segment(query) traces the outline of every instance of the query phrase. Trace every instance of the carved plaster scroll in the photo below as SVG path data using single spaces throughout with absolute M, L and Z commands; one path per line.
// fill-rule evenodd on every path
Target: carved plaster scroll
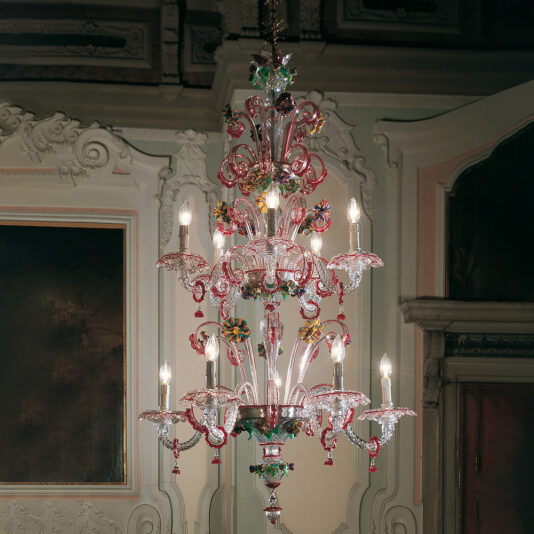
M 417 527 L 417 523 L 413 513 L 409 508 L 403 506 L 397 505 L 388 509 L 384 515 L 385 528 L 385 532 L 399 534 L 417 534 L 418 530 Z
M 186 185 L 192 185 L 199 189 L 209 207 L 210 214 L 217 201 L 217 186 L 208 179 L 206 163 L 207 154 L 200 147 L 207 142 L 207 135 L 190 129 L 177 134 L 177 142 L 182 145 L 174 155 L 174 174 L 167 173 L 159 177 L 162 181 L 160 197 L 161 204 L 160 219 L 161 226 L 160 239 L 160 247 L 164 248 L 172 236 L 174 220 L 174 204 L 180 189 Z M 215 230 L 214 220 L 210 217 L 209 222 L 211 233 Z
M 26 112 L 22 108 L 5 103 L 0 103 L 0 156 L 3 168 L 14 167 L 36 167 L 51 166 L 56 169 L 61 182 L 76 186 L 82 178 L 88 178 L 97 171 L 108 171 L 112 173 L 114 168 L 121 168 L 121 174 L 127 173 L 122 168 L 132 162 L 133 157 L 129 145 L 121 138 L 110 130 L 102 128 L 95 122 L 87 127 L 81 127 L 79 121 L 67 117 L 59 112 L 43 119 L 36 119 L 33 113 Z
M 350 178 L 357 181 L 359 193 L 364 210 L 372 221 L 374 211 L 373 198 L 376 182 L 376 175 L 366 167 L 366 162 L 351 133 L 354 126 L 343 121 L 336 112 L 337 104 L 333 99 L 328 98 L 316 91 L 312 91 L 297 100 L 300 102 L 306 100 L 311 101 L 318 105 L 327 120 L 319 136 L 310 136 L 306 141 L 310 149 L 322 156 L 326 155 L 339 162 L 345 167 Z
M 161 525 L 161 517 L 158 511 L 154 506 L 147 504 L 141 504 L 134 509 L 130 515 L 128 521 L 128 533 L 135 534 L 159 534 L 162 532 Z

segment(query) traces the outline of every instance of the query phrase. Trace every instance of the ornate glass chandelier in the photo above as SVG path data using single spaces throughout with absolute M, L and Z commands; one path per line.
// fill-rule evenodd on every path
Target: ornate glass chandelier
M 224 109 L 229 135 L 238 139 L 249 128 L 253 144 L 240 143 L 232 148 L 220 166 L 218 178 L 228 188 L 238 187 L 242 195 L 231 203 L 218 202 L 214 210 L 217 226 L 214 238 L 216 254 L 214 266 L 189 250 L 188 228 L 193 218 L 187 200 L 179 211 L 180 250 L 159 258 L 158 267 L 174 271 L 183 287 L 192 293 L 194 301 L 199 304 L 207 298 L 218 309 L 222 322 L 208 321 L 202 323 L 190 337 L 192 350 L 206 357 L 206 386 L 185 394 L 178 401 L 184 410 L 171 410 L 169 402 L 170 367 L 166 361 L 160 369 L 160 408 L 140 413 L 140 419 L 147 419 L 156 425 L 160 442 L 171 451 L 176 459 L 173 473 L 179 474 L 178 459 L 180 454 L 196 445 L 203 436 L 214 452 L 213 464 L 221 463 L 219 452 L 229 439 L 245 431 L 263 448 L 263 462 L 249 468 L 262 479 L 271 492 L 265 512 L 271 522 L 276 523 L 281 514 L 275 488 L 295 465 L 282 459 L 281 449 L 287 439 L 302 433 L 318 438 L 327 454 L 325 465 L 333 466 L 333 452 L 342 433 L 353 445 L 369 453 L 371 472 L 376 471 L 375 460 L 380 450 L 392 437 L 397 422 L 403 415 L 416 415 L 409 408 L 393 408 L 391 389 L 391 363 L 385 354 L 382 360 L 382 408 L 364 411 L 357 419 L 377 421 L 381 428 L 381 438 L 374 436 L 367 441 L 357 436 L 351 425 L 356 408 L 370 404 L 364 393 L 343 389 L 343 363 L 346 345 L 351 341 L 343 310 L 343 298 L 358 288 L 364 271 L 384 265 L 379 256 L 360 250 L 359 229 L 360 210 L 354 198 L 350 200 L 347 212 L 349 223 L 349 251 L 335 256 L 329 262 L 320 256 L 323 234 L 331 224 L 329 202 L 323 199 L 309 209 L 304 198 L 325 180 L 327 172 L 320 156 L 308 151 L 303 143 L 306 135 L 319 133 L 324 121 L 317 106 L 309 100 L 298 104 L 285 88 L 293 83 L 296 71 L 289 66 L 291 55 L 283 56 L 277 46 L 278 24 L 271 18 L 271 49 L 253 57 L 249 76 L 254 86 L 265 91 L 267 97 L 251 96 L 245 102 L 244 110 Z M 290 352 L 284 393 L 280 391 L 278 367 L 283 329 L 278 310 L 286 298 L 298 302 L 303 322 L 297 333 Z M 239 299 L 261 301 L 264 312 L 258 332 L 259 343 L 255 351 L 250 340 L 251 331 L 245 319 L 229 316 Z M 308 368 L 318 355 L 321 347 L 327 347 L 333 362 L 333 379 L 331 384 L 308 385 L 305 380 Z M 216 369 L 221 343 L 231 365 L 238 367 L 241 380 L 233 390 L 217 384 Z M 336 318 L 322 321 L 319 317 L 321 300 L 336 295 L 340 308 Z M 170 426 L 179 422 L 187 422 L 193 427 L 194 435 L 184 443 L 169 437 Z M 255 358 L 266 360 L 267 374 L 265 387 L 260 387 Z M 225 237 L 237 233 L 244 242 L 224 250 Z M 310 235 L 310 249 L 296 242 L 297 235 Z M 349 281 L 344 285 L 335 273 L 344 271 Z M 194 316 L 203 317 L 200 306 Z M 283 210 L 280 196 L 286 201 Z

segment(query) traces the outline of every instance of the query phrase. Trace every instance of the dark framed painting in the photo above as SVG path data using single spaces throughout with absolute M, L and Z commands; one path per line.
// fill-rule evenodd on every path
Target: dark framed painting
M 0 221 L 0 406 L 3 417 L 0 443 L 0 484 L 126 484 L 126 428 L 125 247 L 126 227 L 121 225 L 16 221 Z

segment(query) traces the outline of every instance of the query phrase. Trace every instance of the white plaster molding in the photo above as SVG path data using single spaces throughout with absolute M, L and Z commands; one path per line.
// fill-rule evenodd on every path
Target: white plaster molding
M 48 221 L 52 223 L 119 224 L 125 226 L 126 274 L 126 387 L 127 484 L 109 485 L 1 485 L 0 492 L 9 499 L 16 499 L 19 505 L 13 505 L 13 500 L 2 501 L 12 505 L 8 512 L 0 515 L 0 531 L 9 517 L 17 516 L 21 522 L 28 521 L 33 525 L 26 528 L 27 532 L 57 533 L 92 532 L 105 534 L 126 532 L 129 517 L 133 525 L 149 508 L 139 515 L 130 516 L 137 506 L 146 505 L 158 510 L 161 517 L 161 524 L 168 525 L 171 517 L 168 498 L 159 491 L 158 443 L 151 426 L 137 421 L 138 410 L 152 407 L 157 397 L 158 386 L 157 373 L 158 363 L 153 354 L 158 351 L 158 275 L 153 263 L 158 254 L 158 175 L 168 168 L 170 158 L 149 156 L 131 147 L 114 133 L 95 124 L 83 129 L 78 122 L 59 113 L 40 121 L 15 106 L 2 106 L 2 135 L 0 139 L 0 218 L 12 221 Z M 67 162 L 68 169 L 76 168 L 81 170 L 70 183 L 61 183 L 60 164 Z M 52 505 L 43 504 L 53 498 Z M 79 504 L 72 497 L 80 498 Z M 143 527 L 134 526 L 141 532 Z M 59 521 L 63 514 L 65 521 Z
M 53 116 L 38 120 L 30 113 L 17 106 L 12 106 L 4 102 L 0 104 L 0 128 L 2 132 L 0 139 L 0 156 L 4 167 L 37 166 L 45 166 L 50 163 L 56 168 L 61 181 L 71 183 L 75 186 L 80 179 L 94 172 L 110 168 L 112 172 L 115 165 L 127 165 L 131 160 L 130 148 L 123 140 L 107 130 L 101 129 L 96 122 L 85 128 L 80 127 L 79 121 L 68 118 L 62 113 L 55 113 Z M 55 154 L 58 158 L 50 158 Z
M 384 532 L 388 533 L 403 534 L 417 534 L 418 531 L 415 517 L 412 511 L 408 508 L 404 506 L 394 506 L 389 508 L 384 515 L 384 523 L 385 525 Z
M 159 534 L 162 532 L 161 517 L 158 511 L 154 506 L 147 504 L 141 504 L 132 511 L 128 519 L 128 526 L 127 530 L 128 534 L 144 534 L 148 533 L 153 534 Z
M 534 332 L 534 303 L 526 302 L 466 302 L 436 299 L 417 299 L 401 302 L 401 310 L 406 322 L 416 322 L 422 329 L 433 330 L 440 330 L 452 332 L 515 332 L 519 333 Z
M 0 529 L 8 533 L 14 533 L 23 532 L 45 534 L 71 534 L 75 532 L 90 532 L 96 534 L 120 534 L 124 532 L 116 522 L 106 517 L 103 511 L 90 502 L 86 501 L 26 501 L 12 500 L 2 503 L 0 517 Z
M 333 98 L 325 98 L 323 94 L 317 91 L 311 91 L 298 98 L 297 102 L 308 100 L 316 104 L 319 108 L 322 114 L 327 120 L 319 136 L 307 136 L 306 144 L 310 150 L 322 157 L 328 156 L 345 167 L 344 171 L 340 173 L 345 183 L 357 181 L 359 186 L 358 196 L 367 215 L 372 219 L 373 211 L 373 196 L 376 184 L 376 177 L 372 171 L 365 166 L 365 159 L 351 134 L 354 127 L 342 120 L 336 111 L 337 103 Z
M 208 135 L 190 129 L 176 134 L 176 141 L 182 145 L 174 155 L 174 172 L 159 177 L 163 180 L 160 197 L 161 202 L 160 219 L 161 223 L 160 238 L 160 248 L 165 248 L 171 237 L 176 226 L 175 221 L 175 205 L 178 194 L 185 186 L 192 186 L 198 189 L 208 205 L 210 214 L 217 200 L 218 187 L 210 181 L 207 174 L 206 161 L 207 155 L 200 147 L 207 143 Z M 209 228 L 211 234 L 215 229 L 214 217 L 209 217 Z
M 437 244 L 435 281 L 438 295 L 443 294 L 444 282 L 445 218 L 444 199 L 447 187 L 452 187 L 453 182 L 463 169 L 479 160 L 483 152 L 487 156 L 500 141 L 534 119 L 534 81 L 522 85 L 477 101 L 431 119 L 409 122 L 379 121 L 375 127 L 375 140 L 385 155 L 385 169 L 388 176 L 386 209 L 387 219 L 388 256 L 386 299 L 388 314 L 386 329 L 388 333 L 388 352 L 396 353 L 398 361 L 394 365 L 414 369 L 416 374 L 424 371 L 420 361 L 421 371 L 416 364 L 416 330 L 413 324 L 403 324 L 398 300 L 414 298 L 417 294 L 418 248 L 418 185 L 422 169 L 447 163 L 452 167 L 450 179 L 439 188 L 436 215 L 436 233 L 432 240 Z M 408 506 L 414 514 L 419 531 L 423 529 L 423 516 L 426 531 L 445 532 L 443 525 L 433 520 L 436 507 L 428 506 L 429 513 L 422 514 L 421 506 L 413 504 L 412 496 L 419 483 L 415 478 L 417 460 L 404 454 L 401 462 L 400 451 L 408 451 L 418 447 L 415 433 L 410 434 L 411 422 L 401 429 L 392 444 L 393 454 L 388 454 L 388 484 L 384 491 L 376 493 L 372 508 L 373 520 L 377 526 L 385 511 L 395 506 Z M 407 381 L 405 375 L 399 385 L 401 404 L 408 405 L 413 401 L 413 394 L 423 394 L 415 391 L 414 373 L 410 373 Z M 436 369 L 426 367 L 425 372 L 429 377 L 440 373 Z M 393 478 L 389 478 L 390 464 L 393 471 Z M 414 423 L 421 426 L 423 417 Z M 416 490 L 416 502 L 420 495 L 420 490 Z M 424 481 L 433 477 L 425 474 Z M 415 406 L 417 412 L 421 407 Z

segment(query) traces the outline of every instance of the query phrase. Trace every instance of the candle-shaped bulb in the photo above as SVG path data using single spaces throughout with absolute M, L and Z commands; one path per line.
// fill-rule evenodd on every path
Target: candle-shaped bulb
M 187 226 L 191 225 L 192 217 L 192 212 L 188 201 L 186 199 L 181 206 L 179 210 L 178 216 L 180 225 Z
M 384 378 L 389 378 L 391 377 L 392 369 L 392 365 L 390 360 L 386 353 L 384 354 L 381 360 L 380 365 L 380 371 L 383 379 Z
M 265 197 L 266 203 L 267 208 L 273 209 L 277 209 L 278 208 L 280 199 L 279 198 L 279 194 L 278 187 L 274 185 L 271 185 L 267 192 Z
M 213 243 L 216 249 L 223 249 L 224 247 L 225 241 L 225 237 L 223 233 L 222 233 L 217 229 L 216 229 L 213 235 Z
M 170 395 L 170 391 L 171 369 L 168 361 L 166 359 L 161 366 L 159 371 L 160 387 L 160 411 L 169 411 Z
M 322 245 L 323 243 L 321 235 L 315 232 L 314 231 L 310 240 L 311 249 L 314 254 L 319 255 L 321 251 Z
M 345 347 L 342 339 L 338 334 L 334 340 L 332 344 L 331 351 L 330 355 L 334 363 L 340 363 L 344 361 L 345 355 Z
M 354 197 L 352 197 L 349 203 L 347 210 L 347 216 L 350 223 L 355 224 L 359 222 L 360 216 L 360 209 Z
M 159 375 L 160 383 L 162 384 L 169 385 L 172 376 L 171 369 L 169 362 L 166 359 L 161 366 L 159 371 Z
M 206 359 L 211 362 L 215 362 L 217 360 L 219 353 L 219 345 L 216 338 L 215 334 L 211 334 L 207 342 L 205 347 L 205 351 Z
M 277 370 L 276 375 L 274 381 L 277 388 L 280 389 L 280 388 L 282 384 L 282 380 L 278 371 Z

